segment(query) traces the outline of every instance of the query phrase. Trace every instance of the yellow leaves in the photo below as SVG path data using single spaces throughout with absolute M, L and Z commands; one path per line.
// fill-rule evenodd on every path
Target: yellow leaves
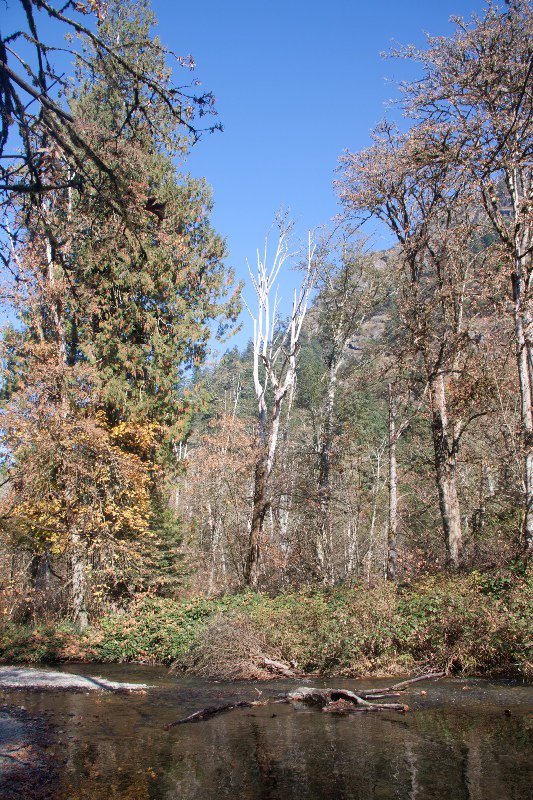
M 74 529 L 88 544 L 105 541 L 134 539 L 147 534 L 151 515 L 151 494 L 153 471 L 149 456 L 155 441 L 157 426 L 122 423 L 109 431 L 103 412 L 98 412 L 91 418 L 60 419 L 58 424 L 43 425 L 41 418 L 27 417 L 23 440 L 19 439 L 13 450 L 17 474 L 11 488 L 9 523 L 10 536 L 29 539 L 32 547 L 38 549 L 45 545 L 59 554 L 69 547 L 69 535 Z
M 154 462 L 161 431 L 159 426 L 147 420 L 123 421 L 111 426 L 105 411 L 98 407 L 98 399 L 89 375 L 69 373 L 68 402 L 59 402 L 65 393 L 64 374 L 59 374 L 47 358 L 35 380 L 23 394 L 15 396 L 4 412 L 2 444 L 10 454 L 9 490 L 1 499 L 4 529 L 14 541 L 23 541 L 37 552 L 46 548 L 53 553 L 62 554 L 68 549 L 73 531 L 81 537 L 85 547 L 98 548 L 112 541 L 125 548 L 134 557 L 132 542 L 149 535 L 152 508 L 151 499 L 158 467 Z
M 97 425 L 106 430 L 108 426 L 106 412 L 102 409 L 98 409 L 94 415 L 94 419 Z
M 53 553 L 61 553 L 64 547 L 66 526 L 59 499 L 55 496 L 49 497 L 36 496 L 30 498 L 16 499 L 11 509 L 10 519 L 13 529 L 12 535 L 14 539 L 30 539 L 33 549 L 40 550 L 45 544 Z
M 124 421 L 111 428 L 109 432 L 111 441 L 116 445 L 121 448 L 137 454 L 142 457 L 147 458 L 151 453 L 157 442 L 160 431 L 160 426 L 148 421 L 138 422 L 128 421 Z

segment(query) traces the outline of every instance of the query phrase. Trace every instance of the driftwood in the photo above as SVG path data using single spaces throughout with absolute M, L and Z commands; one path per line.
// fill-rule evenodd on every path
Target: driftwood
M 366 690 L 363 691 L 364 696 L 391 696 L 391 693 L 394 693 L 402 691 L 409 686 L 417 682 L 428 680 L 441 678 L 446 676 L 446 672 L 436 672 L 432 673 L 427 673 L 419 675 L 396 684 L 390 687 Z
M 264 668 L 273 673 L 289 678 L 296 678 L 302 676 L 299 672 L 284 662 L 271 659 L 264 656 L 260 656 L 259 660 Z
M 410 685 L 420 681 L 444 677 L 444 672 L 420 675 L 386 688 L 362 690 L 357 694 L 349 690 L 330 688 L 323 689 L 312 687 L 302 687 L 287 693 L 268 698 L 251 701 L 239 701 L 217 706 L 208 706 L 165 726 L 166 730 L 181 724 L 202 721 L 216 715 L 240 708 L 248 708 L 262 706 L 272 703 L 301 703 L 321 707 L 323 711 L 332 713 L 393 711 L 400 712 L 405 712 L 409 710 L 409 706 L 403 703 L 378 703 L 373 701 L 387 697 L 396 697 Z
M 410 710 L 405 704 L 395 703 L 376 703 L 368 702 L 365 697 L 344 689 L 321 689 L 304 687 L 304 688 L 288 693 L 284 702 L 301 702 L 307 704 L 320 706 L 324 710 L 332 710 L 339 711 L 344 707 L 340 705 L 340 701 L 352 704 L 358 711 L 379 711 L 383 710 L 404 711 Z M 334 709 L 330 708 L 331 704 L 337 704 Z M 348 710 L 349 706 L 346 706 L 344 710 Z M 350 710 L 356 710 L 351 707 Z
M 229 704 L 218 706 L 208 706 L 188 716 L 168 724 L 165 727 L 166 730 L 181 724 L 192 722 L 198 722 L 209 718 L 215 715 L 230 711 L 238 708 L 249 707 L 266 704 L 267 701 L 257 700 L 259 701 L 240 701 Z

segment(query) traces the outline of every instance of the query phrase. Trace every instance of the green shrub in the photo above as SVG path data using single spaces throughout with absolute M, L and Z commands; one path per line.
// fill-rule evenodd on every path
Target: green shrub
M 65 660 L 74 643 L 76 651 L 75 655 L 78 659 L 80 655 L 78 648 L 78 636 L 70 626 L 63 624 L 55 627 L 49 626 L 24 626 L 7 623 L 0 628 L 0 662 L 13 664 L 22 663 L 52 663 Z
M 126 611 L 107 613 L 83 636 L 67 625 L 30 628 L 6 624 L 0 631 L 0 660 L 11 663 L 70 660 L 84 660 L 195 665 L 190 651 L 205 639 L 205 630 L 216 620 L 230 642 L 231 619 L 238 620 L 251 641 L 260 641 L 264 649 L 288 662 L 294 662 L 304 671 L 346 675 L 397 674 L 424 668 L 467 674 L 533 677 L 531 652 L 532 642 L 533 581 L 530 573 L 523 569 L 490 576 L 475 572 L 465 576 L 434 576 L 400 588 L 383 582 L 371 588 L 364 587 L 306 590 L 272 597 L 249 593 L 214 598 L 170 599 L 144 594 L 136 597 Z

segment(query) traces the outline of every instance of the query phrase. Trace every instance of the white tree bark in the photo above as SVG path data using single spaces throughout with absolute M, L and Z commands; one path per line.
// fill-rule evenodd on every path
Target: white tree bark
M 462 546 L 461 518 L 457 487 L 457 439 L 449 430 L 446 395 L 443 374 L 439 373 L 432 381 L 430 391 L 432 411 L 432 430 L 435 459 L 435 471 L 441 516 L 444 530 L 447 563 L 455 568 L 459 566 Z
M 244 578 L 247 585 L 256 588 L 258 584 L 261 549 L 261 539 L 265 517 L 269 507 L 268 486 L 273 467 L 278 444 L 283 403 L 295 381 L 300 335 L 314 281 L 314 260 L 315 248 L 309 236 L 305 267 L 305 275 L 299 290 L 294 292 L 292 309 L 287 325 L 278 332 L 278 316 L 277 283 L 281 268 L 289 257 L 289 229 L 282 222 L 274 258 L 271 267 L 267 268 L 267 245 L 266 241 L 263 257 L 257 254 L 257 270 L 255 275 L 249 270 L 257 301 L 257 309 L 255 314 L 248 309 L 253 321 L 254 332 L 253 343 L 253 373 L 254 387 L 257 400 L 258 420 L 256 441 L 257 455 L 255 470 L 253 504 L 246 561 L 244 567 Z M 272 393 L 271 409 L 267 405 L 267 391 L 270 386 Z

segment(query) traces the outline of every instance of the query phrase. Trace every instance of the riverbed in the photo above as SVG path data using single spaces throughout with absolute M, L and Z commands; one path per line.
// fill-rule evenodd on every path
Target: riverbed
M 388 681 L 339 679 L 242 683 L 215 682 L 174 676 L 163 668 L 128 665 L 67 665 L 66 671 L 152 686 L 143 693 L 77 692 L 20 689 L 0 692 L 0 705 L 18 709 L 17 725 L 25 723 L 31 739 L 31 719 L 38 727 L 39 764 L 35 765 L 26 797 L 56 800 L 222 800 L 342 800 L 528 800 L 532 795 L 533 687 L 502 681 L 448 679 L 413 685 L 402 697 L 412 710 L 404 714 L 393 713 L 334 715 L 313 708 L 271 705 L 240 709 L 201 722 L 164 729 L 166 725 L 202 707 L 239 699 L 255 699 L 282 692 L 302 684 L 358 689 L 386 685 Z M 40 768 L 43 782 L 35 778 Z

